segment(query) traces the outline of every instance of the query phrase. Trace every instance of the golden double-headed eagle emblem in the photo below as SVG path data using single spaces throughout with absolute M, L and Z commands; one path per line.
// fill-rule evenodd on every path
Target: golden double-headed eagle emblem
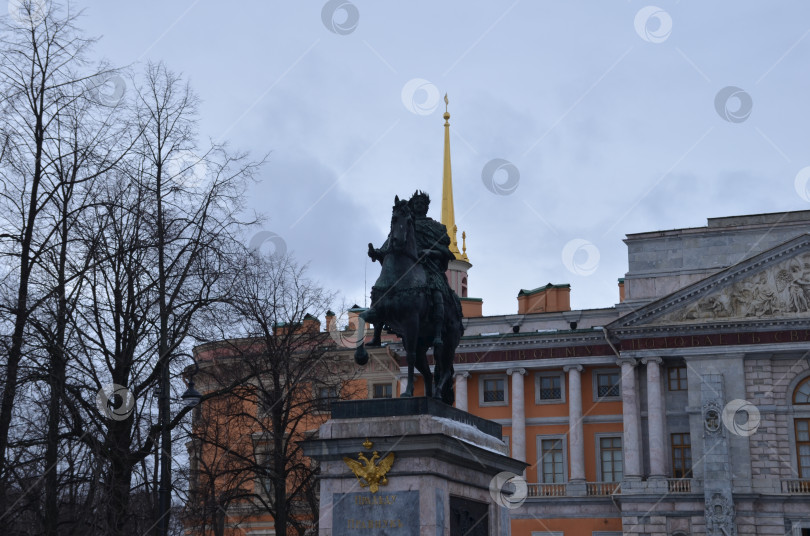
M 371 458 L 367 458 L 362 452 L 358 454 L 358 459 L 356 460 L 346 457 L 342 459 L 349 467 L 357 478 L 361 487 L 368 487 L 371 493 L 376 493 L 379 489 L 379 485 L 386 485 L 388 482 L 385 476 L 392 466 L 394 461 L 394 454 L 392 451 L 378 462 L 380 463 L 374 463 L 380 457 L 377 451 L 373 451 Z M 370 449 L 373 443 L 367 439 L 363 444 L 365 448 Z

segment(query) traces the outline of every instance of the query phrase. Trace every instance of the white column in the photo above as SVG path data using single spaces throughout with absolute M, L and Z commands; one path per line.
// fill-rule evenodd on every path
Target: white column
M 665 466 L 666 455 L 665 451 L 664 414 L 664 406 L 661 385 L 660 369 L 661 357 L 652 357 L 642 359 L 642 363 L 646 364 L 647 374 L 647 386 L 648 442 L 650 462 L 650 478 L 666 478 Z
M 469 372 L 463 371 L 455 374 L 455 407 L 466 412 L 468 409 L 468 402 L 467 379 L 470 375 Z
M 584 368 L 580 365 L 570 365 L 563 368 L 568 374 L 568 383 L 569 427 L 570 467 L 570 482 L 585 482 L 584 457 L 584 443 L 582 415 L 581 372 Z
M 512 457 L 522 461 L 526 461 L 525 415 L 524 384 L 524 376 L 527 371 L 523 368 L 512 368 L 507 370 L 507 374 L 512 376 L 511 410 L 512 412 L 512 428 L 511 443 Z
M 618 362 L 621 366 L 621 387 L 624 433 L 623 445 L 624 457 L 624 480 L 641 480 L 641 459 L 639 449 L 639 441 L 640 417 L 638 412 L 636 387 L 635 382 L 635 367 L 637 363 L 636 359 L 621 358 Z
M 401 374 L 399 375 L 398 376 L 399 388 L 400 396 L 406 390 L 407 386 L 407 374 Z

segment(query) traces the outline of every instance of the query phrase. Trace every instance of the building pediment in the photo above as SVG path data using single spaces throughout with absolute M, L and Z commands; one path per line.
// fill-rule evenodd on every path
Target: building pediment
M 789 322 L 793 321 L 810 320 L 810 234 L 804 234 L 769 250 L 740 262 L 621 317 L 611 325 L 611 329 L 654 327 L 668 325 L 703 324 L 725 322 L 731 323 L 782 320 Z

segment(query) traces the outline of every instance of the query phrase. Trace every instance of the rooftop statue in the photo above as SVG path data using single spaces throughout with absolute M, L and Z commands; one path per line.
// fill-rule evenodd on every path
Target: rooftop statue
M 380 330 L 385 325 L 402 339 L 408 361 L 408 383 L 402 397 L 414 396 L 414 368 L 423 375 L 425 382 L 425 395 L 437 398 L 450 405 L 454 403 L 453 380 L 453 361 L 455 350 L 463 333 L 460 299 L 449 286 L 445 274 L 450 260 L 454 258 L 449 248 L 450 239 L 444 225 L 426 216 L 430 201 L 427 194 L 417 190 L 408 202 L 396 197 L 392 213 L 391 231 L 385 243 L 377 250 L 369 243 L 368 257 L 382 264 L 381 273 L 371 292 L 371 307 L 360 315 L 363 320 L 375 324 L 374 336 L 369 346 L 380 346 Z M 367 363 L 368 355 L 363 344 L 356 349 L 355 358 L 360 365 Z M 427 361 L 426 351 L 433 346 L 435 366 L 432 374 Z

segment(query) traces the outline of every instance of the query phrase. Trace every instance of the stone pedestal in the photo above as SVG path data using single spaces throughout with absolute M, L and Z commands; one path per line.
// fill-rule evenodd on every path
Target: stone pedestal
M 365 535 L 384 536 L 449 536 L 454 533 L 475 536 L 501 536 L 510 534 L 508 502 L 522 491 L 520 483 L 501 473 L 522 474 L 527 464 L 507 456 L 499 425 L 428 398 L 398 398 L 400 399 L 347 401 L 332 404 L 332 418 L 319 428 L 319 438 L 304 442 L 304 452 L 320 466 L 320 493 L 319 536 Z M 371 459 L 376 467 L 390 466 L 375 491 L 367 479 L 357 477 L 349 465 L 366 468 Z M 506 489 L 490 489 L 493 480 Z

